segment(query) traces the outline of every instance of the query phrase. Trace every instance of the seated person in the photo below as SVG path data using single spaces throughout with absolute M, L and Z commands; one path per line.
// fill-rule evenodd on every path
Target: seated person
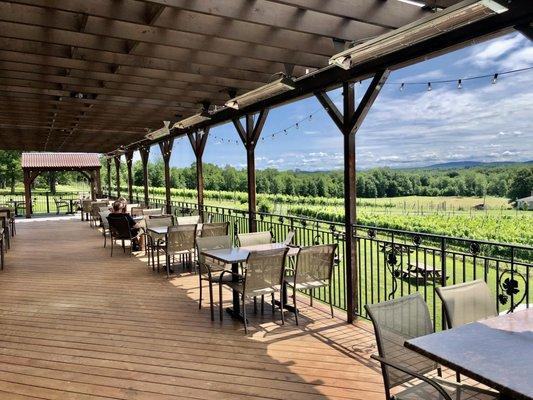
M 124 197 L 120 197 L 116 200 L 119 201 L 121 204 L 121 212 L 123 213 L 127 213 L 127 201 Z
M 139 234 L 141 226 L 133 220 L 130 214 L 125 213 L 124 209 L 123 204 L 120 200 L 116 200 L 113 204 L 112 211 L 107 218 L 111 226 L 114 220 L 120 220 L 127 219 L 130 229 L 130 233 L 133 239 L 132 244 L 133 250 L 136 251 L 140 250 L 140 246 L 137 237 Z

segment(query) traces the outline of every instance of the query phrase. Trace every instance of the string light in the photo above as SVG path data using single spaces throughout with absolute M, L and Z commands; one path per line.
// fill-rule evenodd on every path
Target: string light
M 405 85 L 405 83 L 401 83 L 400 88 L 399 87 L 400 92 L 403 92 Z
M 458 81 L 457 87 L 458 89 L 462 89 L 463 88 L 462 81 L 460 78 Z
M 498 75 L 500 74 L 496 73 L 495 73 L 492 79 L 492 84 L 496 84 L 497 83 Z
M 431 83 L 432 82 L 428 82 L 427 85 L 427 91 L 431 91 L 432 90 Z

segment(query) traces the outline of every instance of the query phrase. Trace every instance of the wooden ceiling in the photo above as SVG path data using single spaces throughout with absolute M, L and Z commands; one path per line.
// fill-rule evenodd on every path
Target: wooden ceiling
M 203 101 L 222 106 L 229 98 L 228 91 L 232 89 L 242 93 L 268 82 L 275 73 L 290 70 L 295 77 L 327 65 L 329 57 L 339 51 L 344 42 L 363 41 L 420 18 L 431 11 L 397 0 L 358 0 L 354 7 L 354 0 L 204 0 L 200 1 L 180 0 L 137 1 L 133 0 L 0 0 L 0 147 L 20 150 L 105 152 L 141 139 L 149 128 L 160 128 L 164 119 L 175 119 L 198 112 Z

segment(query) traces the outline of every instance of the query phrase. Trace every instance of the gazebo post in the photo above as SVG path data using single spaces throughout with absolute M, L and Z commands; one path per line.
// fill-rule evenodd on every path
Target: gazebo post
M 355 135 L 358 130 L 380 91 L 389 74 L 389 70 L 382 70 L 375 75 L 356 110 L 355 101 L 354 84 L 350 82 L 343 82 L 343 110 L 342 114 L 325 92 L 318 92 L 314 94 L 326 110 L 343 135 L 344 162 L 345 234 L 346 252 L 345 256 L 347 321 L 352 324 L 356 316 L 359 307 L 358 300 L 358 289 L 357 254 L 355 234 L 356 224 L 356 158 Z
M 95 201 L 97 196 L 96 185 L 96 174 L 94 170 L 90 170 L 92 171 L 89 171 L 89 176 L 91 198 L 94 202 Z
M 132 181 L 132 170 L 133 154 L 133 150 L 128 150 L 125 154 L 127 168 L 128 188 L 128 194 L 129 202 L 132 203 L 134 202 L 133 196 Z
M 120 178 L 120 165 L 121 161 L 120 159 L 120 155 L 114 157 L 115 166 L 116 170 L 116 182 L 117 198 L 121 197 Z
M 196 159 L 196 170 L 197 192 L 197 200 L 198 208 L 200 215 L 202 221 L 204 221 L 204 189 L 203 166 L 202 159 L 206 144 L 209 132 L 209 127 L 202 130 L 188 133 L 188 137 L 194 152 Z
M 173 143 L 173 139 L 171 138 L 163 141 L 159 143 L 159 144 L 164 162 L 164 169 L 166 196 L 166 213 L 170 215 L 172 211 L 171 206 L 170 178 L 170 169 L 169 164 L 172 151 Z
M 249 232 L 257 232 L 256 209 L 256 185 L 255 162 L 255 148 L 265 123 L 269 111 L 268 107 L 260 111 L 257 121 L 254 126 L 253 114 L 246 114 L 246 130 L 242 125 L 239 119 L 232 119 L 233 123 L 247 151 L 247 170 L 248 194 Z
M 139 150 L 140 155 L 142 163 L 143 173 L 144 198 L 144 202 L 146 207 L 150 206 L 149 205 L 149 200 L 148 177 L 148 164 L 150 148 L 149 146 L 142 146 Z
M 108 198 L 111 198 L 111 158 L 107 158 L 106 160 L 107 168 L 107 184 L 108 194 Z

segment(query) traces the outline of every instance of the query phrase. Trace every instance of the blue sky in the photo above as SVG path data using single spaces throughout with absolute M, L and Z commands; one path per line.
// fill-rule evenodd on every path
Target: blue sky
M 445 162 L 470 160 L 487 161 L 520 161 L 533 160 L 533 70 L 499 77 L 496 85 L 491 84 L 491 78 L 463 82 L 463 89 L 457 89 L 457 83 L 432 84 L 432 90 L 427 92 L 427 85 L 406 85 L 403 91 L 398 90 L 401 82 L 421 82 L 463 78 L 533 66 L 533 45 L 521 34 L 514 33 L 476 45 L 393 72 L 357 134 L 357 168 L 367 168 L 384 166 L 409 167 Z M 259 142 L 256 149 L 256 167 L 260 169 L 271 167 L 282 169 L 326 170 L 342 168 L 342 137 L 315 98 L 308 98 L 270 111 L 262 136 L 264 140 Z M 228 164 L 241 168 L 246 166 L 245 152 L 232 124 L 227 124 L 212 128 L 204 156 L 204 162 L 214 163 L 222 166 Z M 188 140 L 184 138 L 175 142 L 171 162 L 172 166 L 188 166 L 195 160 Z M 313 117 L 300 123 L 298 129 L 293 128 L 272 138 L 272 134 L 307 117 L 312 112 Z M 361 97 L 368 82 L 356 84 L 357 98 Z M 329 94 L 340 104 L 340 91 L 334 91 Z M 153 160 L 161 155 L 154 145 L 151 156 Z

